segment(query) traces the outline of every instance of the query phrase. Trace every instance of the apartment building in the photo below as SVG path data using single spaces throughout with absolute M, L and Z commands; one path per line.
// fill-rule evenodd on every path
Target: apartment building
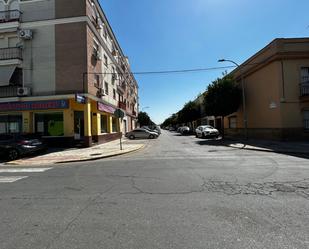
M 71 145 L 78 141 L 84 141 L 85 146 L 91 146 L 93 142 L 103 143 L 120 137 L 122 133 L 135 128 L 138 110 L 138 85 L 131 71 L 129 61 L 124 54 L 98 1 L 93 0 L 0 0 L 0 133 L 33 133 L 40 134 L 51 143 Z M 120 111 L 121 115 L 114 115 Z
M 276 39 L 260 51 L 246 61 L 238 68 L 231 73 L 241 86 L 241 77 L 244 76 L 247 121 L 249 138 L 277 139 L 284 140 L 290 140 L 309 139 L 309 38 L 297 38 L 293 39 Z M 238 111 L 225 118 L 225 122 L 226 134 L 234 136 L 244 136 L 245 130 L 244 114 L 242 106 Z

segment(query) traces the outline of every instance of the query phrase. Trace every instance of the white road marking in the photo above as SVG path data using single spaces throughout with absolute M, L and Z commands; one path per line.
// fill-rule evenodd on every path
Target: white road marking
M 53 168 L 7 168 L 1 169 L 0 167 L 0 173 L 37 173 L 44 172 L 51 169 Z
M 29 176 L 0 176 L 0 183 L 12 183 L 17 181 L 28 177 Z

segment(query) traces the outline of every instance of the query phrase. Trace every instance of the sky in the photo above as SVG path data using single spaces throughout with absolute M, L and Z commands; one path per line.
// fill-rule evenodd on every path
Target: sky
M 129 58 L 132 72 L 140 72 L 219 67 L 232 65 L 227 63 L 218 63 L 218 58 L 230 59 L 239 63 L 243 62 L 268 44 L 275 38 L 304 37 L 309 37 L 309 20 L 308 16 L 309 0 L 157 0 L 100 0 L 103 9 L 124 52 Z M 220 69 L 200 72 L 157 75 L 135 75 L 139 88 L 140 111 L 145 111 L 149 114 L 153 121 L 159 124 L 172 114 L 180 110 L 186 102 L 193 100 L 201 93 L 205 91 L 209 83 L 221 76 L 225 69 Z

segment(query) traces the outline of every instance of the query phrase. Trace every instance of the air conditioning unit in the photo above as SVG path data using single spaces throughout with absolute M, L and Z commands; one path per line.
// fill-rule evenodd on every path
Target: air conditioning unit
M 100 98 L 106 95 L 104 91 L 104 89 L 100 88 L 97 92 L 97 97 Z
M 28 87 L 20 87 L 18 88 L 17 89 L 17 96 L 27 96 L 31 95 L 31 89 Z
M 19 37 L 22 39 L 26 40 L 30 40 L 34 37 L 33 36 L 32 30 L 20 30 L 19 33 Z
M 93 51 L 93 55 L 96 60 L 101 61 L 102 60 L 102 56 L 100 52 L 101 51 L 99 51 L 95 49 Z

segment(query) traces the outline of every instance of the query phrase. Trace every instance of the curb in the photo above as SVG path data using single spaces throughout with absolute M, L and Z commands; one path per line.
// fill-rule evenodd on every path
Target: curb
M 241 149 L 244 150 L 256 151 L 272 153 L 290 154 L 307 155 L 309 155 L 309 152 L 292 151 L 284 150 L 269 150 L 265 149 L 251 148 L 246 148 L 246 145 L 241 146 L 243 147 L 239 147 L 228 145 L 227 145 L 228 147 Z
M 142 145 L 141 147 L 130 151 L 122 152 L 115 154 L 103 156 L 99 157 L 83 159 L 79 160 L 73 160 L 61 162 L 61 161 L 53 163 L 54 164 L 61 164 L 72 163 L 81 162 L 92 161 L 108 158 L 114 157 L 127 154 L 136 152 L 145 148 L 145 145 Z

